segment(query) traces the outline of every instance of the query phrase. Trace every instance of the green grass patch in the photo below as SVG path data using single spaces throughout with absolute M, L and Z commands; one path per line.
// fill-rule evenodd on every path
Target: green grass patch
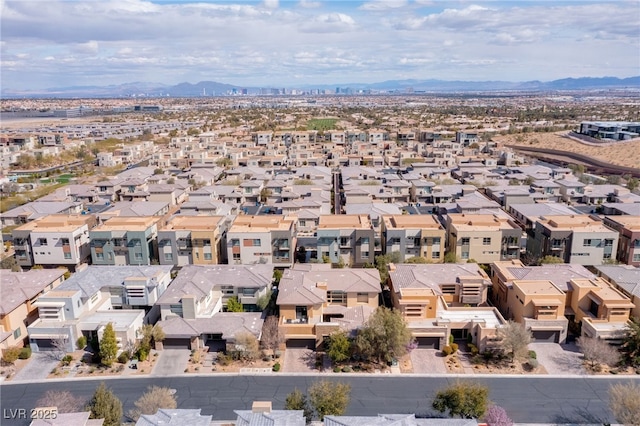
M 335 129 L 335 126 L 338 121 L 338 118 L 319 118 L 317 119 L 312 119 L 307 122 L 307 129 L 311 130 L 315 130 L 321 132 Z

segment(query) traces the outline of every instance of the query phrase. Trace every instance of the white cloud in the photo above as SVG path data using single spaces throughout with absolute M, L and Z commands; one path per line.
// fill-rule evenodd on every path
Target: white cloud
M 269 9 L 277 9 L 279 6 L 279 0 L 264 0 L 264 6 Z
M 408 4 L 407 0 L 372 0 L 367 2 L 366 2 L 359 7 L 359 9 L 369 11 L 385 11 L 391 9 L 395 9 L 403 7 Z
M 317 16 L 308 22 L 305 22 L 301 24 L 300 28 L 302 32 L 313 33 L 339 33 L 352 31 L 356 24 L 355 20 L 351 16 L 341 13 L 331 13 L 329 14 L 322 14 Z
M 298 6 L 303 8 L 310 9 L 318 8 L 322 6 L 322 3 L 318 2 L 319 1 L 305 0 L 301 0 L 298 4 Z

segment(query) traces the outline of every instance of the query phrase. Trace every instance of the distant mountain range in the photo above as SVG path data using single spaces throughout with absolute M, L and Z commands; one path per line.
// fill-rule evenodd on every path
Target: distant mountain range
M 335 91 L 338 87 L 344 92 L 354 91 L 389 92 L 437 92 L 441 93 L 464 92 L 527 91 L 531 92 L 543 91 L 615 89 L 627 88 L 640 90 L 640 76 L 625 78 L 608 77 L 594 78 L 590 77 L 578 78 L 567 78 L 545 82 L 537 81 L 517 82 L 495 81 L 448 81 L 431 79 L 425 80 L 391 80 L 370 84 L 360 83 L 324 85 L 304 85 L 290 88 L 309 91 L 314 89 Z M 227 95 L 234 92 L 238 93 L 259 94 L 273 88 L 282 90 L 282 86 L 248 87 L 209 81 L 202 81 L 195 84 L 186 82 L 175 85 L 166 85 L 161 83 L 137 82 L 105 86 L 75 86 L 33 90 L 12 90 L 3 86 L 0 93 L 3 98 L 30 98 L 49 97 L 62 98 L 85 97 L 103 97 L 101 98 L 142 96 L 149 97 L 194 97 Z

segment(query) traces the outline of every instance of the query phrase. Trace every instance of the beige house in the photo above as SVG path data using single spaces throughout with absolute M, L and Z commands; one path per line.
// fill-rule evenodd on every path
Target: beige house
M 278 215 L 238 215 L 227 232 L 227 258 L 229 264 L 269 264 L 282 267 L 290 267 L 293 263 L 296 244 L 296 218 Z
M 0 275 L 0 352 L 12 346 L 23 346 L 25 341 L 28 337 L 27 326 L 34 322 L 38 317 L 38 309 L 34 304 L 40 295 L 59 286 L 64 279 L 65 269 L 50 269 L 46 270 L 32 270 L 25 272 L 12 272 L 4 269 Z
M 506 215 L 492 214 L 448 214 L 447 219 L 448 251 L 455 254 L 457 258 L 465 261 L 472 259 L 480 263 L 489 263 L 509 259 L 518 259 L 520 254 L 520 239 L 522 235 L 522 229 Z
M 570 326 L 575 325 L 581 335 L 613 340 L 619 339 L 626 326 L 631 311 L 635 306 L 630 299 L 602 278 L 597 277 L 582 266 L 573 264 L 557 264 L 537 266 L 525 266 L 518 260 L 492 263 L 491 268 L 493 302 L 507 318 L 523 323 L 531 330 L 534 340 L 565 343 Z
M 226 218 L 222 216 L 173 216 L 158 232 L 158 255 L 160 264 L 181 266 L 193 264 L 218 264 L 222 263 L 223 254 L 227 255 L 222 250 L 222 231 Z
M 280 311 L 280 329 L 284 335 L 288 346 L 303 346 L 315 348 L 322 343 L 324 337 L 339 329 L 352 333 L 363 324 L 378 306 L 378 300 L 380 292 L 380 277 L 377 269 L 332 269 L 330 264 L 295 264 L 292 268 L 286 271 L 280 281 L 277 300 Z
M 388 216 L 382 216 L 382 245 L 386 253 L 398 252 L 403 256 L 403 260 L 418 256 L 423 257 L 434 263 L 440 263 L 444 259 L 446 232 L 444 228 L 438 221 L 435 216 L 425 215 L 390 215 Z
M 497 329 L 506 322 L 497 309 L 486 304 L 487 292 L 491 282 L 485 272 L 474 263 L 465 264 L 406 264 L 390 265 L 390 276 L 389 283 L 394 307 L 402 312 L 413 335 L 420 347 L 438 349 L 444 347 L 452 336 L 456 339 L 465 341 L 470 340 L 482 351 L 496 344 L 498 340 Z

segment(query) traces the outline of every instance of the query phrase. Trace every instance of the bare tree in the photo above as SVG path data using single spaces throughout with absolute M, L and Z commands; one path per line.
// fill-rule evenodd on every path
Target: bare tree
M 50 390 L 45 392 L 41 398 L 36 403 L 36 407 L 57 407 L 59 413 L 71 413 L 83 411 L 87 403 L 87 400 L 79 396 L 77 396 L 68 391 Z
M 511 357 L 512 361 L 520 360 L 526 357 L 528 353 L 528 344 L 531 343 L 532 339 L 531 331 L 526 329 L 524 325 L 513 321 L 508 321 L 505 325 L 498 329 L 498 335 L 501 339 L 500 345 L 504 354 Z
M 625 425 L 636 426 L 640 426 L 640 386 L 632 382 L 625 383 L 619 383 L 610 387 L 609 392 L 609 406 L 617 422 Z
M 152 386 L 134 403 L 135 408 L 129 411 L 128 416 L 131 420 L 136 421 L 144 414 L 155 414 L 158 409 L 173 409 L 177 407 L 176 397 L 175 396 L 175 390 L 164 387 Z
M 59 361 L 65 356 L 67 352 L 69 339 L 67 335 L 59 335 L 51 340 L 54 350 L 50 352 L 51 357 Z
M 586 337 L 577 338 L 577 344 L 584 356 L 584 360 L 588 362 L 591 368 L 595 370 L 599 365 L 604 364 L 609 366 L 613 366 L 620 361 L 620 354 L 617 350 L 602 339 Z
M 257 359 L 260 355 L 258 339 L 250 332 L 240 332 L 235 335 L 235 353 L 239 360 L 240 359 L 249 360 L 249 361 Z
M 266 350 L 271 350 L 275 356 L 275 352 L 279 347 L 283 340 L 283 337 L 279 330 L 278 316 L 268 316 L 263 325 L 261 340 L 262 347 Z

